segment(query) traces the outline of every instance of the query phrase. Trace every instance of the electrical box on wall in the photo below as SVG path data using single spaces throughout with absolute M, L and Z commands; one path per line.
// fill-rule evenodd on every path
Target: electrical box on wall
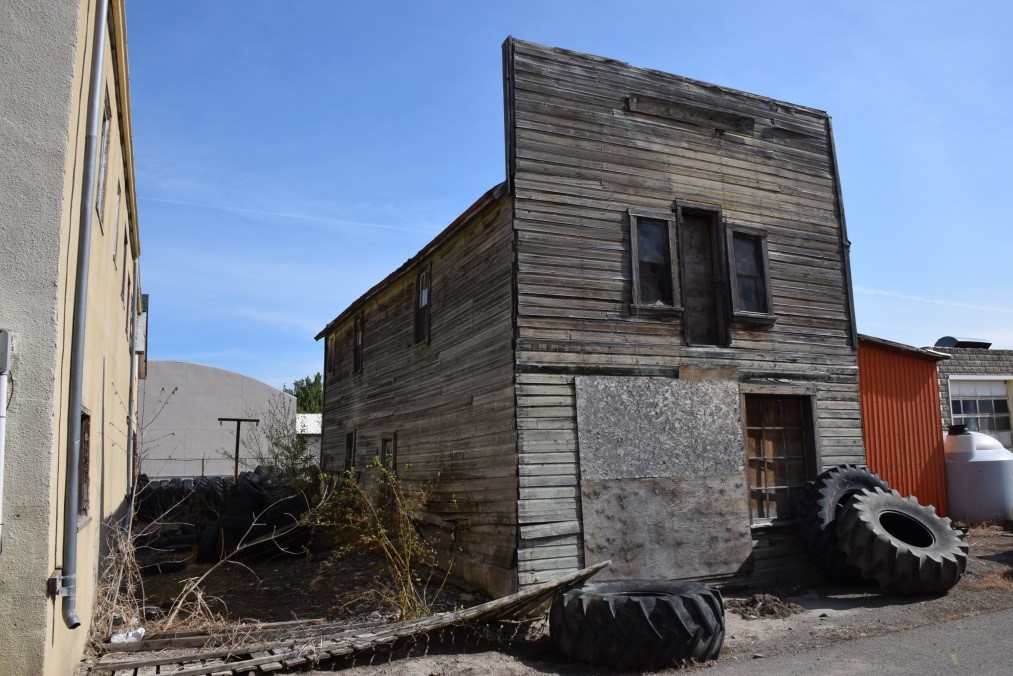
M 11 337 L 10 332 L 4 329 L 0 329 L 0 373 L 6 372 L 10 369 L 10 365 L 12 352 Z

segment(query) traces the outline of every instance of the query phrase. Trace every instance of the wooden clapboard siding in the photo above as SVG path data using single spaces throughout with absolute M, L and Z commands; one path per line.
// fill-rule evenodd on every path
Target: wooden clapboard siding
M 576 374 L 677 375 L 680 364 L 733 367 L 744 383 L 790 383 L 815 396 L 815 425 L 821 466 L 864 461 L 847 244 L 829 120 L 823 112 L 596 57 L 512 40 L 505 43 L 508 171 L 513 194 L 516 259 L 515 317 L 515 380 L 518 477 L 519 583 L 523 586 L 560 576 L 582 565 L 574 378 Z M 745 226 L 766 234 L 774 325 L 732 323 L 728 347 L 687 347 L 680 314 L 657 318 L 633 309 L 628 209 L 672 213 L 676 199 L 720 207 L 726 224 Z M 742 128 L 716 129 L 726 121 L 747 120 Z M 757 556 L 757 568 L 781 558 Z M 713 125 L 699 111 L 714 111 Z
M 440 238 L 345 311 L 320 334 L 336 336 L 336 372 L 326 374 L 323 455 L 327 468 L 340 471 L 345 459 L 345 433 L 355 430 L 357 463 L 365 466 L 379 451 L 381 439 L 396 434 L 399 472 L 410 484 L 429 488 L 428 508 L 455 528 L 444 536 L 457 553 L 452 571 L 498 595 L 516 590 L 517 473 L 513 378 L 511 278 L 513 262 L 510 197 L 499 190 L 486 197 Z M 431 328 L 429 345 L 412 345 L 416 273 L 425 266 L 431 270 Z M 362 373 L 352 374 L 352 335 L 354 318 L 363 317 Z

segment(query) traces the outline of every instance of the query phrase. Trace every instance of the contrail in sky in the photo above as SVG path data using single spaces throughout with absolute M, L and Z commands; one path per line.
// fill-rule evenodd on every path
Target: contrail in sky
M 1009 314 L 1013 314 L 1013 310 L 1006 308 L 986 306 L 957 301 L 953 301 L 901 293 L 893 291 L 855 286 L 855 291 L 865 294 L 889 297 L 898 299 L 967 309 Z
M 385 230 L 425 234 L 433 234 L 432 231 L 381 224 L 350 221 L 314 216 L 242 208 L 238 207 L 214 205 L 167 199 L 146 197 L 139 197 L 140 200 L 200 208 L 283 218 L 331 224 L 350 227 L 362 227 Z

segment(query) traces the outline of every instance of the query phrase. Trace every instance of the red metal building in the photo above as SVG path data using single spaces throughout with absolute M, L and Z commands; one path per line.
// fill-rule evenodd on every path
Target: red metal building
M 936 363 L 949 357 L 944 354 L 900 344 L 860 334 L 858 355 L 860 400 L 863 420 L 863 434 L 868 466 L 904 496 L 914 495 L 920 503 L 934 505 L 941 516 L 946 514 L 946 483 L 942 427 Z

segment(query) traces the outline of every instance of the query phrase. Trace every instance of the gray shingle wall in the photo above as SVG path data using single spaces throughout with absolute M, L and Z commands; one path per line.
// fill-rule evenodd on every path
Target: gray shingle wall
M 1009 376 L 1013 380 L 1013 350 L 999 350 L 972 348 L 945 348 L 933 347 L 932 350 L 950 355 L 950 359 L 938 362 L 938 372 L 941 407 L 941 414 L 944 425 L 948 425 L 951 418 L 950 404 L 949 377 L 955 375 Z

